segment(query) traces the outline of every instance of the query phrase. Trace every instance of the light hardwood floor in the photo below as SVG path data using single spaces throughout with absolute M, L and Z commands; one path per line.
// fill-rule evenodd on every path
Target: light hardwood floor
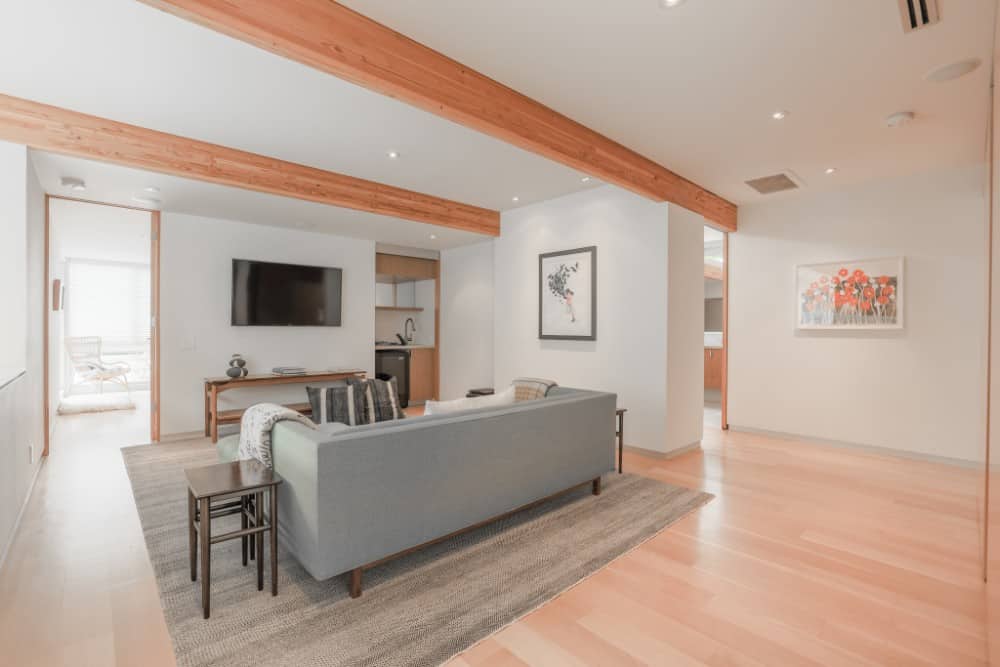
M 667 461 L 626 454 L 625 469 L 716 494 L 711 503 L 539 609 L 454 659 L 452 665 L 781 665 L 987 665 L 986 601 L 977 558 L 977 472 L 970 470 L 746 434 L 718 431 L 714 417 L 707 419 L 703 451 Z M 93 437 L 74 432 L 57 434 L 8 562 L 0 574 L 0 663 L 16 665 L 174 665 L 174 661 L 130 490 L 117 449 L 126 433 L 106 429 Z

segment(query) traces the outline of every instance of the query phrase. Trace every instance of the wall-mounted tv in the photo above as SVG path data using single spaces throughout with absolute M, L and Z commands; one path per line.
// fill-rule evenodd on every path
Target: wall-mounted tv
M 231 324 L 235 326 L 341 326 L 342 269 L 233 259 L 232 276 Z

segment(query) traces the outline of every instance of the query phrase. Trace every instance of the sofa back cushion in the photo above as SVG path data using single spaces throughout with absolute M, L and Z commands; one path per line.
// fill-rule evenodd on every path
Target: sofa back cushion
M 516 388 L 512 385 L 505 391 L 497 394 L 467 398 L 462 398 L 446 401 L 426 401 L 424 411 L 424 415 L 433 415 L 448 414 L 481 408 L 493 407 L 514 404 Z

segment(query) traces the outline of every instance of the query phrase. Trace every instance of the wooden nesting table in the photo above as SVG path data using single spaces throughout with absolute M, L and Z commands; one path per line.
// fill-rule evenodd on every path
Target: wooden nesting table
M 243 565 L 247 565 L 248 543 L 251 551 L 256 551 L 258 590 L 263 590 L 264 533 L 268 533 L 269 543 L 272 595 L 277 595 L 277 539 L 278 509 L 277 486 L 283 482 L 279 475 L 258 461 L 239 461 L 185 469 L 188 485 L 189 554 L 191 581 L 197 581 L 199 559 L 201 563 L 203 616 L 207 620 L 210 615 L 211 569 L 211 548 L 213 544 L 241 538 Z M 239 513 L 241 520 L 241 529 L 215 535 L 212 531 L 212 520 Z M 268 497 L 268 513 L 264 512 L 265 492 Z
M 345 370 L 343 371 L 312 371 L 296 375 L 285 375 L 267 374 L 249 375 L 243 378 L 232 379 L 227 376 L 204 378 L 205 435 L 210 437 L 213 443 L 218 442 L 218 429 L 220 425 L 236 423 L 240 422 L 244 409 L 218 410 L 218 395 L 225 391 L 255 387 L 294 384 L 330 382 L 356 377 L 365 378 L 365 370 Z M 308 402 L 285 405 L 303 414 L 309 415 L 312 411 Z

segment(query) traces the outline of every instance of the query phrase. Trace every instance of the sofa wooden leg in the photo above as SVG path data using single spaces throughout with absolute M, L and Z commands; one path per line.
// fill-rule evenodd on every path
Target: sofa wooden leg
M 361 596 L 362 592 L 362 568 L 359 567 L 352 570 L 350 574 L 350 598 L 357 598 Z
M 599 477 L 593 479 L 592 484 L 592 494 L 596 496 L 601 494 L 601 478 Z

